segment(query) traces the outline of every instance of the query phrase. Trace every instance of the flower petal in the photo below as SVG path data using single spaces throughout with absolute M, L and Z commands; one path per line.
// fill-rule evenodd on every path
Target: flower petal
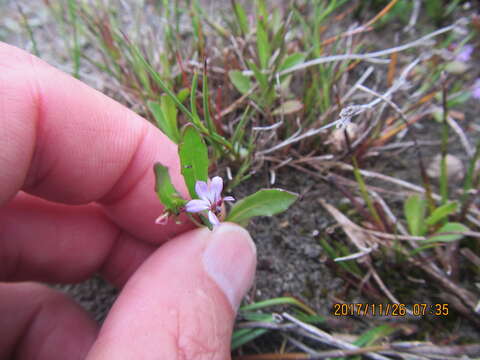
M 206 210 L 210 208 L 210 204 L 207 200 L 203 200 L 193 199 L 195 200 L 190 200 L 185 206 L 186 211 L 194 213 Z
M 473 89 L 472 94 L 473 98 L 478 99 L 480 100 L 480 78 L 477 78 L 473 86 Z
M 219 225 L 220 223 L 220 222 L 216 215 L 211 211 L 208 212 L 208 217 L 209 221 L 212 225 L 214 227 Z
M 162 225 L 166 225 L 168 221 L 168 218 L 169 214 L 165 212 L 161 215 L 155 220 L 155 224 Z
M 195 190 L 198 197 L 203 200 L 208 201 L 209 201 L 209 196 L 208 198 L 209 192 L 209 188 L 206 182 L 198 180 L 195 185 Z
M 463 62 L 468 62 L 470 59 L 474 49 L 475 48 L 471 45 L 468 44 L 464 45 L 456 57 L 456 60 Z
M 223 198 L 223 201 L 227 201 L 231 202 L 235 201 L 234 197 L 230 196 L 227 196 Z
M 211 197 L 210 199 L 212 203 L 216 202 L 221 199 L 221 193 L 223 189 L 223 180 L 221 177 L 217 176 L 212 179 L 210 184 L 209 185 L 209 193 Z

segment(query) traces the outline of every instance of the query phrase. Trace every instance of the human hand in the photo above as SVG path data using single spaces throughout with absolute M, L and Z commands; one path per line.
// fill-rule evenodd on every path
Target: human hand
M 176 148 L 164 135 L 142 118 L 105 96 L 19 49 L 0 42 L 0 282 L 0 346 L 0 358 L 35 359 L 230 359 L 230 338 L 236 309 L 253 280 L 256 261 L 254 245 L 246 231 L 236 225 L 224 223 L 212 232 L 205 228 L 190 231 L 190 225 L 155 225 L 154 220 L 163 210 L 154 193 L 153 163 L 159 161 L 170 169 L 173 182 L 183 195 L 187 194 L 180 172 Z M 26 281 L 60 282 L 65 283 L 82 281 L 97 272 L 122 290 L 100 331 L 87 313 L 65 296 L 45 286 Z

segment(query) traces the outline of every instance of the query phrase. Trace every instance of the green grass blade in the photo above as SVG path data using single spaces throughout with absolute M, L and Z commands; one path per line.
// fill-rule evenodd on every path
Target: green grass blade
M 80 62 L 81 51 L 80 50 L 78 36 L 77 8 L 77 4 L 76 0 L 68 0 L 68 13 L 70 21 L 72 25 L 73 31 L 73 42 L 71 52 L 72 50 L 73 71 L 73 75 L 75 78 L 79 78 Z
M 360 192 L 364 201 L 366 203 L 370 213 L 375 220 L 378 224 L 382 224 L 382 222 L 378 213 L 374 206 L 371 198 L 367 190 L 367 188 L 362 176 L 359 170 L 358 164 L 355 158 L 353 156 L 352 161 L 354 166 L 353 170 L 355 178 L 359 186 Z
M 259 18 L 257 21 L 257 35 L 256 33 L 257 41 L 257 48 L 260 66 L 261 69 L 267 69 L 269 60 L 270 59 L 271 51 L 269 42 L 268 33 L 266 26 L 266 19 Z
M 198 85 L 198 74 L 195 70 L 193 77 L 191 85 L 190 100 L 190 105 L 192 113 L 192 116 L 200 121 L 199 118 L 197 108 L 196 100 L 196 96 Z
M 331 246 L 330 245 L 326 239 L 322 238 L 319 239 L 320 244 L 330 259 L 334 260 L 335 258 L 343 256 L 343 254 L 341 254 Z M 349 273 L 350 273 L 361 276 L 361 272 L 352 265 L 356 265 L 354 262 L 350 261 L 341 261 L 335 263 L 339 265 L 339 266 Z
M 232 339 L 231 347 L 232 351 L 243 345 L 266 333 L 268 329 L 259 328 L 255 328 L 253 329 L 239 329 L 242 330 L 246 330 L 244 331 L 243 331 Z
M 368 346 L 372 345 L 383 338 L 390 335 L 399 329 L 386 324 L 385 325 L 381 325 L 369 330 L 356 339 L 353 344 L 360 347 Z
M 195 122 L 193 115 L 183 104 L 173 92 L 166 84 L 161 78 L 157 71 L 148 63 L 140 52 L 137 46 L 131 44 L 131 49 L 135 55 L 136 54 L 143 65 L 147 70 L 150 75 L 157 84 L 167 95 L 171 97 L 180 110 L 193 122 Z
M 208 130 L 210 134 L 216 133 L 215 126 L 211 118 L 210 114 L 209 97 L 208 78 L 206 73 L 206 69 L 204 68 L 203 76 L 202 93 L 202 98 L 204 117 L 205 122 L 207 125 Z
M 294 298 L 290 297 L 280 297 L 266 300 L 243 306 L 240 309 L 241 312 L 245 311 L 249 311 L 261 309 L 268 307 L 276 306 L 281 305 L 291 305 L 295 306 L 309 314 L 315 315 L 315 312 L 307 306 L 298 300 Z
M 232 0 L 234 12 L 239 26 L 241 31 L 244 36 L 248 34 L 249 32 L 249 24 L 247 16 L 244 8 L 239 2 Z

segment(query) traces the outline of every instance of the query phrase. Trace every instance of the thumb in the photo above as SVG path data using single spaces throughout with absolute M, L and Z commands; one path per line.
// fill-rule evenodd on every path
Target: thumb
M 256 263 L 256 253 L 255 246 L 247 231 L 236 225 L 224 222 L 213 231 L 203 228 L 183 234 L 163 245 L 142 265 L 127 283 L 109 314 L 87 359 L 163 359 L 194 360 L 198 359 L 221 360 L 230 359 L 230 341 L 236 311 L 243 297 L 252 284 Z

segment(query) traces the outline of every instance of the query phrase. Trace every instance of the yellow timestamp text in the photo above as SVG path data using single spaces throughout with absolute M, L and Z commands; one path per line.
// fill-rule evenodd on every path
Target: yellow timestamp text
M 422 303 L 415 303 L 410 305 L 398 303 L 377 303 L 334 303 L 332 309 L 332 314 L 335 316 L 390 316 L 394 317 L 409 316 L 418 316 L 418 317 L 430 315 L 431 316 L 449 316 L 449 304 L 443 303 L 432 304 Z

